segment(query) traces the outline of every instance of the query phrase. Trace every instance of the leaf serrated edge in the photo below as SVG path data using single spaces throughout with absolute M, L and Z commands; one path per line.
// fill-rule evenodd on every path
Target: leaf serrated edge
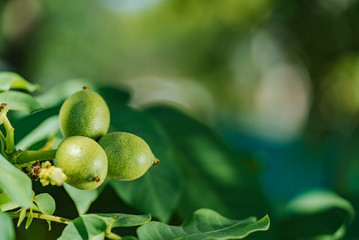
M 260 228 L 254 229 L 249 231 L 243 235 L 242 235 L 237 239 L 241 239 L 244 238 L 250 234 L 254 232 L 261 231 L 266 231 L 269 229 L 270 225 L 270 220 L 268 215 L 265 215 L 264 217 L 257 221 L 255 220 L 257 219 L 252 217 L 252 219 L 256 221 L 252 223 L 245 227 L 250 227 L 252 224 L 255 225 L 261 224 L 263 222 L 264 226 L 265 224 L 264 228 Z M 187 235 L 176 238 L 173 240 L 178 240 L 186 238 L 193 236 L 204 234 L 208 234 L 212 233 L 219 232 L 230 229 L 244 223 L 241 221 L 237 223 L 227 227 L 214 230 L 206 232 L 201 232 Z
M 130 227 L 139 226 L 147 223 L 151 221 L 152 219 L 152 215 L 150 214 L 136 215 L 126 214 L 120 213 L 122 214 L 116 213 L 111 216 L 101 215 L 102 214 L 90 213 L 92 214 L 87 214 L 82 216 L 94 216 L 100 218 L 110 218 L 114 219 L 110 221 L 113 223 L 116 219 L 120 218 L 121 215 L 132 216 L 142 216 L 147 218 L 146 220 L 139 223 L 122 226 L 117 226 L 120 227 Z

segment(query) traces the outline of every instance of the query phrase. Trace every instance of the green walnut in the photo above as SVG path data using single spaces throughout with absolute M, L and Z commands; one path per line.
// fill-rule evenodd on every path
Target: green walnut
M 94 189 L 100 186 L 104 181 L 107 175 L 108 163 L 106 153 L 98 143 L 92 139 L 82 136 L 71 136 L 73 137 L 66 138 L 59 146 L 56 152 L 55 159 L 56 166 L 61 168 L 67 177 L 66 183 L 67 183 L 76 188 L 85 190 Z
M 65 138 L 72 136 L 85 136 L 97 140 L 102 136 L 107 133 L 109 127 L 110 121 L 110 112 L 108 107 L 106 103 L 102 97 L 96 93 L 88 89 L 84 88 L 84 90 L 79 91 L 70 96 L 63 104 L 61 108 L 59 113 L 60 127 L 62 133 Z
M 99 141 L 99 143 L 105 151 L 107 155 L 108 161 L 108 176 L 115 179 L 125 181 L 133 180 L 138 178 L 145 174 L 148 169 L 154 164 L 158 162 L 147 143 L 141 138 L 133 134 L 125 132 L 114 132 L 104 135 Z

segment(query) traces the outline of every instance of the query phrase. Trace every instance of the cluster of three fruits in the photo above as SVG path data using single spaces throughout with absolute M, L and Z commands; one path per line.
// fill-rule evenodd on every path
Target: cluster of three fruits
M 65 138 L 61 143 L 56 151 L 55 162 L 56 166 L 61 168 L 67 176 L 66 182 L 72 186 L 81 189 L 94 189 L 101 185 L 107 176 L 119 180 L 132 180 L 140 177 L 157 161 L 147 143 L 141 138 L 133 134 L 125 132 L 117 132 L 107 133 L 110 123 L 110 112 L 106 103 L 102 97 L 96 93 L 88 89 L 84 89 L 73 94 L 63 103 L 59 113 L 60 127 L 62 133 Z

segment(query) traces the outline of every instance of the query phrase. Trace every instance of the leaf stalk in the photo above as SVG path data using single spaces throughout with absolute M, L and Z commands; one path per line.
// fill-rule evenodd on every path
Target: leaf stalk
M 56 222 L 68 225 L 69 224 L 72 222 L 70 221 L 72 220 L 61 217 L 51 215 L 43 214 L 35 212 L 32 212 L 32 217 L 34 218 L 48 220 L 54 222 Z M 11 218 L 19 218 L 19 213 L 18 213 L 11 212 L 7 214 L 9 214 Z M 30 213 L 28 211 L 26 214 L 26 217 L 29 217 Z

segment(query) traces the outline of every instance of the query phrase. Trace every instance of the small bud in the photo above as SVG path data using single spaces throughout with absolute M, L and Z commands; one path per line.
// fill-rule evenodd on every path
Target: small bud
M 41 168 L 37 166 L 33 168 L 33 173 L 37 175 L 41 172 Z
M 50 168 L 52 165 L 50 161 L 45 161 L 47 162 L 43 162 L 41 165 L 42 170 L 43 169 L 46 168 Z
M 36 180 L 37 178 L 37 177 L 34 173 L 30 173 L 29 175 L 31 180 Z
M 155 158 L 154 163 L 153 161 L 153 165 L 158 165 L 160 161 L 159 159 Z
M 40 162 L 39 161 L 35 161 L 31 163 L 31 167 L 33 168 L 36 167 L 40 167 Z
M 42 178 L 40 178 L 40 184 L 41 182 L 42 186 L 46 186 L 50 184 L 48 183 L 50 183 L 48 179 Z
M 52 164 L 48 161 L 47 161 L 43 163 L 42 162 L 41 171 L 39 175 L 41 184 L 44 186 L 51 184 L 51 185 L 62 186 L 64 182 L 65 180 L 66 182 L 67 176 L 63 173 L 62 169 L 51 165 Z
M 24 173 L 29 174 L 30 173 L 28 169 L 28 167 L 21 167 L 21 169 Z
M 22 171 L 28 175 L 31 179 L 32 180 L 38 180 L 41 169 L 40 166 L 40 162 L 38 161 L 34 161 L 32 162 L 22 166 L 21 169 Z

